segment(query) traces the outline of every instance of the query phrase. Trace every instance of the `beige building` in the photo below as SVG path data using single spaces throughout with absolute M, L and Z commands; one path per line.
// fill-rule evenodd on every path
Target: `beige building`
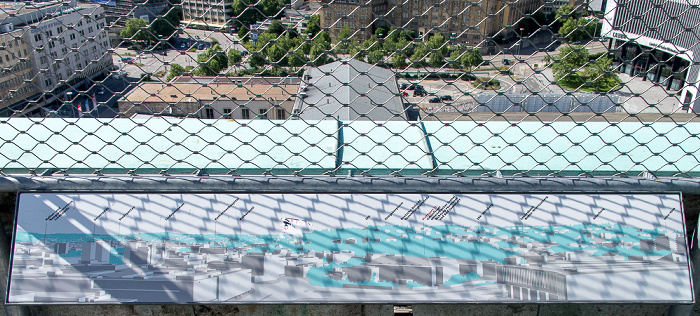
M 283 120 L 290 118 L 299 84 L 286 82 L 278 83 L 253 82 L 248 79 L 232 80 L 228 82 L 214 82 L 204 85 L 200 82 L 177 80 L 167 83 L 145 82 L 136 87 L 118 102 L 120 111 L 127 116 L 142 114 L 166 116 L 183 116 L 210 119 L 260 119 Z
M 63 97 L 63 93 L 80 86 L 86 87 L 92 84 L 92 80 L 98 80 L 106 76 L 112 65 L 112 57 L 108 52 L 110 48 L 106 28 L 104 9 L 98 5 L 70 2 L 53 1 L 43 3 L 19 4 L 2 12 L 0 18 L 4 22 L 0 27 L 0 43 L 6 48 L 5 53 L 0 53 L 1 66 L 12 65 L 11 74 L 0 77 L 0 84 L 6 81 L 10 94 L 14 87 L 24 98 L 15 97 L 12 93 L 12 98 L 1 102 L 0 108 L 9 106 L 33 94 L 42 93 L 42 98 L 30 101 L 27 105 L 15 108 L 18 114 L 29 114 L 43 106 L 60 101 Z
M 40 92 L 37 87 L 32 81 L 34 74 L 29 58 L 29 55 L 32 51 L 31 47 L 27 45 L 23 38 L 23 30 L 18 29 L 6 33 L 0 34 L 0 46 L 3 50 L 0 54 L 0 66 L 3 70 L 0 74 L 0 108 L 10 105 L 23 100 Z
M 334 39 L 338 37 L 343 29 L 347 26 L 354 32 L 358 32 L 352 37 L 359 40 L 364 40 L 370 38 L 374 31 L 372 25 L 373 17 L 371 0 L 343 0 L 339 1 L 335 0 L 323 0 L 320 12 L 320 20 L 322 28 L 327 28 L 330 36 Z
M 188 27 L 210 29 L 224 29 L 229 25 L 228 23 L 233 17 L 233 10 L 232 6 L 234 2 L 233 0 L 183 0 L 182 3 L 183 19 L 181 23 L 184 27 Z
M 354 0 L 334 1 L 324 0 L 320 14 L 322 27 L 327 28 L 332 38 L 337 38 L 344 26 L 348 26 L 354 31 L 358 31 L 356 38 L 362 40 L 370 37 L 376 28 L 380 26 L 403 28 L 414 31 L 419 38 L 431 33 L 441 33 L 448 39 L 476 46 L 483 46 L 488 38 L 501 34 L 505 37 L 510 36 L 515 32 L 513 27 L 525 14 L 532 13 L 539 9 L 546 0 L 484 0 L 477 2 L 465 0 L 438 1 L 432 0 Z

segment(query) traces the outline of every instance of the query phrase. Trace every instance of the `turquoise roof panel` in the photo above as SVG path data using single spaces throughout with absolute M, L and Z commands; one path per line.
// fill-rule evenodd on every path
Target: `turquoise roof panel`
M 697 154 L 700 144 L 700 123 L 657 122 L 653 123 L 635 122 L 610 123 L 606 122 L 554 122 L 550 123 L 534 122 L 475 122 L 459 121 L 446 125 L 440 122 L 425 122 L 425 128 L 432 148 L 439 173 L 456 173 L 479 174 L 499 170 L 503 173 L 553 174 L 568 175 L 587 173 L 596 174 L 637 173 L 650 171 L 658 175 L 692 174 L 700 172 L 700 160 Z

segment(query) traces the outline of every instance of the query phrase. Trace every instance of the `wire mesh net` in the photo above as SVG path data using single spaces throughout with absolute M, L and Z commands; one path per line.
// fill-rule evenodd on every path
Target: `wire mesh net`
M 444 0 L 258 0 L 76 0 L 68 1 L 0 2 L 0 170 L 4 174 L 219 174 L 498 175 L 619 175 L 694 176 L 700 169 L 698 157 L 698 52 L 699 3 L 695 0 L 482 0 L 478 1 Z

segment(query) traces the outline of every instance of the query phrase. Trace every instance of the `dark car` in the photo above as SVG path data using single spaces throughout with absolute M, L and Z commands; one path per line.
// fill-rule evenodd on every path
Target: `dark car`
M 409 84 L 407 83 L 402 83 L 400 87 L 401 90 L 406 90 L 409 86 Z
M 429 98 L 429 103 L 439 103 L 441 102 L 441 98 L 437 97 L 435 97 L 430 99 Z
M 245 50 L 244 50 L 240 52 L 241 54 L 241 56 L 245 56 L 249 54 L 249 52 Z
M 508 59 L 503 59 L 503 65 L 510 65 L 511 63 L 512 62 Z
M 449 95 L 442 95 L 444 96 L 440 96 L 439 99 L 442 100 L 448 101 L 452 101 L 452 97 Z
M 427 94 L 428 93 L 424 90 L 420 89 L 416 89 L 413 91 L 413 95 L 414 97 L 419 96 L 426 96 Z
M 202 50 L 206 48 L 204 47 L 206 47 L 204 43 L 199 43 L 197 47 L 198 50 Z

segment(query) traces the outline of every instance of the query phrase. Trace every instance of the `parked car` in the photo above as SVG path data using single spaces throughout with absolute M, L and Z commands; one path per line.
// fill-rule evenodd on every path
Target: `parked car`
M 512 62 L 508 59 L 503 59 L 503 65 L 510 65 L 511 63 Z
M 442 95 L 444 96 L 440 96 L 439 99 L 441 100 L 448 101 L 452 101 L 452 97 L 449 95 Z
M 434 97 L 430 99 L 429 98 L 429 103 L 440 103 L 441 101 L 440 97 Z
M 406 90 L 409 86 L 409 84 L 407 83 L 402 83 L 400 87 L 401 90 Z
M 244 50 L 240 52 L 241 54 L 241 56 L 245 56 L 249 54 L 249 52 L 245 50 Z
M 206 48 L 204 47 L 206 47 L 204 43 L 199 43 L 197 47 L 198 50 L 202 50 Z
M 414 97 L 419 96 L 426 96 L 427 94 L 428 93 L 424 90 L 420 89 L 416 89 L 413 91 L 413 95 Z
M 184 43 L 183 42 L 180 46 L 181 49 L 186 49 L 187 47 L 188 46 Z
M 408 94 L 407 90 L 401 90 L 401 95 L 404 96 L 408 96 Z
M 200 40 L 200 36 L 196 35 L 195 38 L 196 40 Z
M 121 58 L 121 61 L 125 63 L 132 64 L 134 62 L 134 58 L 130 57 L 125 57 Z
M 105 93 L 105 88 L 103 87 L 99 87 L 98 90 L 97 94 L 100 95 L 104 95 Z

